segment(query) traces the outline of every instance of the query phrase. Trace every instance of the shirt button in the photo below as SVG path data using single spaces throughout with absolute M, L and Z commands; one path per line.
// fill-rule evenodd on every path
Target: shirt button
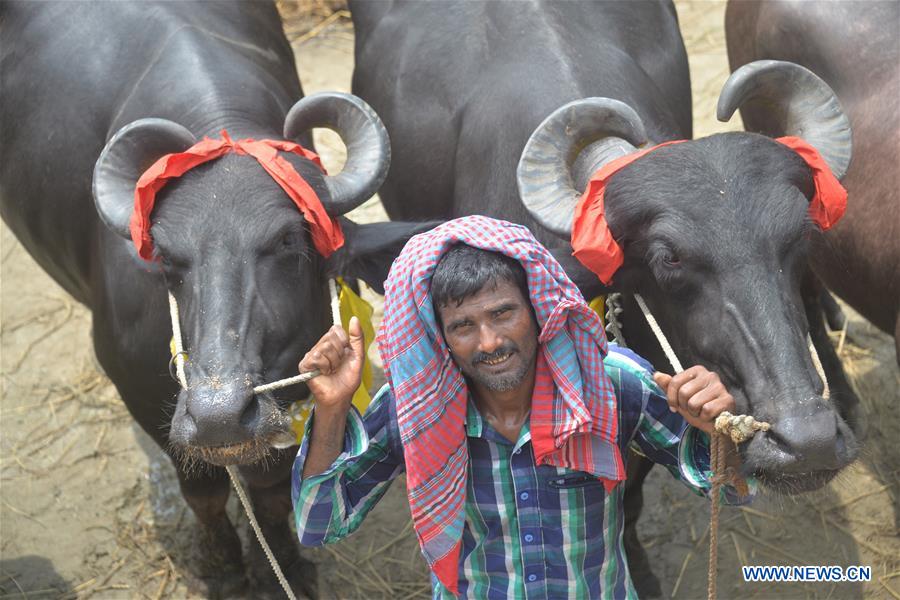
M 534 536 L 531 534 L 527 534 L 524 536 L 524 540 L 527 542 L 531 542 L 534 540 Z
M 529 497 L 529 493 L 527 492 L 522 492 L 520 495 L 520 499 L 523 500 L 527 500 Z
M 529 582 L 533 582 L 536 581 L 538 575 L 532 574 L 528 576 L 528 580 Z
M 521 448 L 516 448 L 513 453 L 516 455 L 519 455 L 521 452 Z

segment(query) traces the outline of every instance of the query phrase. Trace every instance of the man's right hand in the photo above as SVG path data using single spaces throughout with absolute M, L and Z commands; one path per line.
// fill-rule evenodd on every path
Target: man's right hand
M 354 393 L 360 384 L 365 355 L 364 337 L 360 323 L 356 317 L 352 317 L 348 325 L 349 333 L 338 325 L 334 325 L 303 358 L 298 365 L 301 373 L 317 370 L 321 373 L 308 381 L 308 386 L 315 399 L 316 406 L 320 409 L 339 409 L 348 410 Z

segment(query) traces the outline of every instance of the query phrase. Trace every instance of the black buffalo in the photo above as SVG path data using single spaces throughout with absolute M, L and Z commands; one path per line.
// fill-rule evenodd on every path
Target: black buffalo
M 362 278 L 380 288 L 391 260 L 419 225 L 391 223 L 357 225 L 341 217 L 347 244 L 326 260 L 311 247 L 307 224 L 284 192 L 253 158 L 232 154 L 193 169 L 163 188 L 152 216 L 152 232 L 159 260 L 148 263 L 137 257 L 127 232 L 136 178 L 161 155 L 184 150 L 203 136 L 217 137 L 223 128 L 234 138 L 291 139 L 310 147 L 311 127 L 335 128 L 349 149 L 344 171 L 326 177 L 309 159 L 283 154 L 316 192 L 330 214 L 338 216 L 369 198 L 379 186 L 389 165 L 390 150 L 383 126 L 369 107 L 355 97 L 335 93 L 302 98 L 293 56 L 275 6 L 263 2 L 57 3 L 4 3 L 2 56 L 3 100 L 0 116 L 5 151 L 0 168 L 2 217 L 34 258 L 61 286 L 92 311 L 94 351 L 140 426 L 174 457 L 183 494 L 199 520 L 203 581 L 211 594 L 236 592 L 246 583 L 239 539 L 224 510 L 230 487 L 222 465 L 239 464 L 263 528 L 295 588 L 314 591 L 313 565 L 301 562 L 286 517 L 290 510 L 289 475 L 295 450 L 273 450 L 269 444 L 289 431 L 285 406 L 308 393 L 300 387 L 255 396 L 253 386 L 295 374 L 298 360 L 331 324 L 326 277 L 335 274 Z M 166 290 L 171 291 L 180 303 L 189 390 L 180 391 L 167 373 L 171 332 Z M 248 570 L 257 594 L 274 580 L 256 543 Z
M 370 2 L 350 2 L 357 36 L 353 90 L 379 111 L 392 137 L 396 157 L 380 195 L 392 218 L 413 219 L 445 218 L 477 213 L 524 223 L 556 254 L 587 296 L 607 290 L 572 259 L 568 239 L 574 205 L 590 176 L 607 161 L 654 143 L 691 137 L 691 104 L 687 60 L 671 2 L 466 2 L 462 3 Z M 722 374 L 741 411 L 773 423 L 773 429 L 741 447 L 746 467 L 770 488 L 789 493 L 821 487 L 856 457 L 855 396 L 834 391 L 830 400 L 823 397 L 823 386 L 807 347 L 807 323 L 801 291 L 809 239 L 816 234 L 807 213 L 812 191 L 811 172 L 797 154 L 764 135 L 730 133 L 661 148 L 620 171 L 607 187 L 606 208 L 610 228 L 626 254 L 611 289 L 644 295 L 684 364 L 702 364 Z M 790 116 L 786 133 L 798 131 L 823 153 L 840 176 L 849 158 L 846 122 L 826 122 L 808 108 L 819 102 L 834 106 L 832 91 L 810 73 L 793 65 L 780 65 L 788 74 L 779 105 Z M 625 540 L 632 577 L 641 595 L 659 594 L 659 585 L 651 573 L 634 526 L 641 506 L 640 485 L 648 469 L 632 457 L 629 467 Z M 624 335 L 629 344 L 660 366 L 668 364 L 631 299 L 626 300 Z M 765 78 L 751 76 L 725 85 L 724 103 L 735 103 L 736 87 L 765 85 Z
M 833 230 L 812 239 L 811 263 L 817 275 L 835 292 L 879 328 L 894 336 L 900 365 L 900 179 L 900 52 L 897 33 L 900 26 L 900 3 L 895 1 L 861 2 L 730 2 L 726 11 L 726 29 L 729 58 L 733 70 L 752 60 L 767 59 L 787 60 L 803 65 L 822 77 L 837 94 L 853 125 L 854 159 L 843 181 L 850 195 L 846 217 Z M 748 131 L 768 132 L 779 127 L 782 117 L 764 99 L 747 103 L 740 111 Z

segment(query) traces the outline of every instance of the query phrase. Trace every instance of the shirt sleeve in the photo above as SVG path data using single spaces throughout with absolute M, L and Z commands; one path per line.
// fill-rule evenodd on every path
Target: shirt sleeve
M 652 367 L 643 359 L 629 351 L 611 346 L 610 357 L 605 363 L 619 370 L 619 401 L 624 405 L 622 410 L 636 410 L 639 402 L 640 416 L 630 444 L 631 448 L 656 463 L 663 466 L 675 477 L 696 493 L 708 497 L 712 486 L 712 472 L 710 466 L 710 440 L 706 433 L 689 425 L 680 414 L 671 412 L 664 394 L 651 378 Z M 754 498 L 758 485 L 754 478 L 746 477 L 749 495 L 743 497 L 731 484 L 721 487 L 720 501 L 725 504 L 734 505 L 748 504 Z
M 354 532 L 388 489 L 391 483 L 405 468 L 401 449 L 394 439 L 391 417 L 392 396 L 386 385 L 376 395 L 362 418 L 354 406 L 348 414 L 343 451 L 329 468 L 320 474 L 303 479 L 302 474 L 309 447 L 310 431 L 314 426 L 315 410 L 308 422 L 302 444 L 293 466 L 292 477 L 292 498 L 296 528 L 300 543 L 306 546 L 316 546 L 335 542 Z

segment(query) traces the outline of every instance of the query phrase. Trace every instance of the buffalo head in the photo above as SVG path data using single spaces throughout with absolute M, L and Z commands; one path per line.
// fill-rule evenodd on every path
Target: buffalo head
M 741 446 L 746 467 L 771 488 L 790 493 L 821 487 L 857 456 L 858 445 L 840 398 L 826 398 L 807 345 L 808 326 L 799 287 L 807 272 L 807 250 L 810 238 L 821 234 L 809 216 L 808 205 L 815 192 L 810 168 L 794 151 L 764 135 L 737 131 L 667 146 L 644 155 L 613 175 L 606 186 L 605 207 L 609 229 L 624 253 L 624 262 L 611 283 L 614 290 L 643 295 L 684 364 L 702 364 L 720 373 L 736 399 L 738 411 L 772 423 L 772 429 Z M 649 145 L 643 121 L 628 105 L 608 98 L 590 98 L 565 105 L 546 119 L 529 140 L 519 166 L 520 197 L 539 223 L 568 238 L 576 204 L 590 176 L 607 162 Z M 781 116 L 782 129 L 769 134 L 801 136 L 816 148 L 839 179 L 846 172 L 851 151 L 849 123 L 830 88 L 811 72 L 794 64 L 770 62 L 751 64 L 732 75 L 721 92 L 718 117 L 726 120 L 742 102 L 766 102 Z
M 427 226 L 421 224 L 385 223 L 358 225 L 341 216 L 371 197 L 383 181 L 391 159 L 387 133 L 372 109 L 356 97 L 344 94 L 318 94 L 298 101 L 285 117 L 284 140 L 301 141 L 312 127 L 330 127 L 340 135 L 348 150 L 346 165 L 338 175 L 326 175 L 311 161 L 293 154 L 281 153 L 316 193 L 330 216 L 339 218 L 345 238 L 344 246 L 326 258 L 315 251 L 306 219 L 274 180 L 251 156 L 230 154 L 196 167 L 167 183 L 159 192 L 151 218 L 151 233 L 157 261 L 151 265 L 140 260 L 131 246 L 128 223 L 134 206 L 134 185 L 144 170 L 164 154 L 182 152 L 196 142 L 195 136 L 179 124 L 164 119 L 143 119 L 125 126 L 112 136 L 95 165 L 93 189 L 96 207 L 105 226 L 120 235 L 139 268 L 153 270 L 178 302 L 185 350 L 188 388 L 179 392 L 169 425 L 169 440 L 176 454 L 220 465 L 257 462 L 267 457 L 272 443 L 288 434 L 290 422 L 284 408 L 293 400 L 305 396 L 306 390 L 297 387 L 256 395 L 253 387 L 296 374 L 296 363 L 331 324 L 327 278 L 336 275 L 362 278 L 379 291 L 391 262 L 409 237 Z M 226 127 L 231 137 L 280 138 L 268 129 L 239 122 Z M 151 356 L 164 373 L 167 357 L 155 351 Z M 168 315 L 160 315 L 160 327 L 169 327 Z

